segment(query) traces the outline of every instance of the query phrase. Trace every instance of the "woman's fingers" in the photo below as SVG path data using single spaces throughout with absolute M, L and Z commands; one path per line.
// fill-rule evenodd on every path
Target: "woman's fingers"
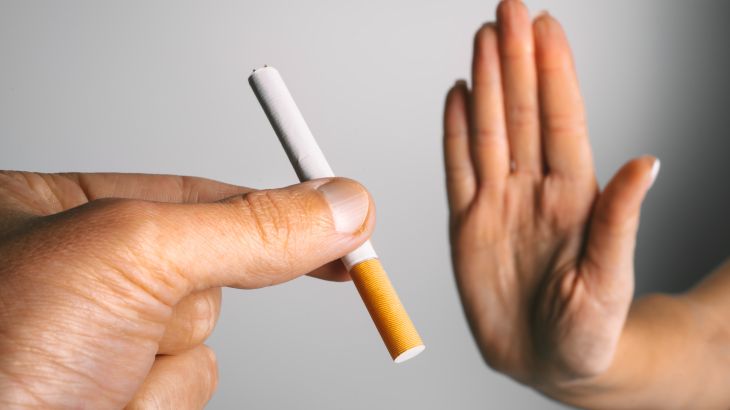
M 538 176 L 542 173 L 538 103 L 537 80 L 534 53 L 534 43 L 532 25 L 527 7 L 520 0 L 505 0 L 500 3 L 497 10 L 497 25 L 499 32 L 499 47 L 507 132 L 511 157 L 514 162 L 514 171 Z
M 461 213 L 468 205 L 474 196 L 476 188 L 476 178 L 470 154 L 469 143 L 469 122 L 468 118 L 469 96 L 465 81 L 459 81 L 450 90 L 446 99 L 444 115 L 444 154 L 447 190 L 450 208 L 452 213 Z
M 178 409 L 203 409 L 212 396 L 217 386 L 218 376 L 215 354 L 207 346 L 201 345 L 177 355 L 165 356 L 158 356 L 143 384 L 126 408 L 130 410 Z
M 211 288 L 193 293 L 185 297 L 174 306 L 172 316 L 165 329 L 164 335 L 159 343 L 158 354 L 174 354 L 184 351 L 201 344 L 211 335 L 220 313 L 221 303 L 221 288 Z
M 480 185 L 487 188 L 488 193 L 501 193 L 502 188 L 509 173 L 509 154 L 505 122 L 501 75 L 499 57 L 498 36 L 496 25 L 492 23 L 487 23 L 477 33 L 475 37 L 472 67 L 472 84 L 471 151 L 475 169 Z
M 566 37 L 559 23 L 548 14 L 543 14 L 536 19 L 533 25 L 534 29 L 539 90 L 540 116 L 543 140 L 543 149 L 549 172 L 561 176 L 593 179 L 593 167 L 583 105 L 569 45 Z
M 653 157 L 643 157 L 631 161 L 622 167 L 612 179 L 601 194 L 596 204 L 591 222 L 585 256 L 580 268 L 587 280 L 596 283 L 597 292 L 606 293 L 612 284 L 631 285 L 633 270 L 634 251 L 639 221 L 640 208 L 646 194 L 653 183 L 659 170 L 659 161 Z

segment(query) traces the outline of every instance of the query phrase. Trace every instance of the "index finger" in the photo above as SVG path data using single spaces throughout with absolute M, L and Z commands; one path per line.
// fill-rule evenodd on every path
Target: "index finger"
M 62 173 L 52 174 L 17 171 L 1 171 L 0 176 L 0 185 L 4 210 L 12 210 L 30 215 L 49 215 L 67 210 L 97 199 L 110 198 L 131 199 L 175 203 L 199 203 L 214 202 L 231 196 L 248 193 L 253 189 L 203 178 L 187 176 L 122 173 Z

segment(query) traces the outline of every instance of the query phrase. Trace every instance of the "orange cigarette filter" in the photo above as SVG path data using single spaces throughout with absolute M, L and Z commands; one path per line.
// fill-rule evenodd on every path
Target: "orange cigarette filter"
M 407 360 L 424 350 L 424 345 L 417 331 L 399 298 L 379 260 L 376 258 L 363 261 L 353 266 L 350 271 L 352 279 L 393 360 L 397 363 Z
M 341 259 L 350 273 L 362 299 L 393 360 L 397 363 L 403 362 L 421 353 L 426 348 L 387 276 L 369 240 Z M 278 71 L 272 67 L 267 66 L 254 70 L 249 79 L 249 83 L 266 114 L 299 178 L 303 181 L 320 178 L 335 177 L 333 172 L 309 129 Z

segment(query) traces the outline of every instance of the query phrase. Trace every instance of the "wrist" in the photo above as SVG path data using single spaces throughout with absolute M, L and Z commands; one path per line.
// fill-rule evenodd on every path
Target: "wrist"
M 653 294 L 641 298 L 632 305 L 610 367 L 603 373 L 594 377 L 574 380 L 548 386 L 544 392 L 555 399 L 585 408 L 597 409 L 668 408 L 689 408 L 703 388 L 702 378 L 685 376 L 703 374 L 708 363 L 706 353 L 702 351 L 702 347 L 708 339 L 711 327 L 704 325 L 698 325 L 697 318 L 701 314 L 682 296 L 677 297 L 661 294 Z

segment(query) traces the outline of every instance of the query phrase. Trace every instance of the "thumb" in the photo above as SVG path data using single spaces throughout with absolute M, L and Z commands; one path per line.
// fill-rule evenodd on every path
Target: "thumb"
M 632 290 L 633 272 L 633 264 L 636 236 L 639 224 L 640 208 L 646 194 L 653 183 L 659 171 L 659 160 L 653 157 L 647 156 L 628 161 L 615 175 L 601 194 L 596 204 L 591 223 L 585 255 L 581 268 L 590 271 L 587 277 L 597 281 L 602 288 L 611 283 L 618 283 L 622 286 L 630 282 Z
M 129 273 L 137 283 L 163 299 L 173 303 L 186 294 L 196 290 L 219 286 L 228 286 L 242 288 L 256 288 L 284 282 L 311 271 L 354 250 L 369 237 L 374 226 L 374 206 L 368 193 L 359 183 L 341 177 L 311 181 L 280 189 L 256 191 L 228 198 L 219 202 L 203 204 L 178 204 L 135 201 L 122 201 L 110 206 L 121 206 L 121 216 L 117 212 L 115 220 L 123 220 L 135 227 L 130 236 L 114 238 L 127 250 L 131 245 L 135 261 L 142 266 Z

